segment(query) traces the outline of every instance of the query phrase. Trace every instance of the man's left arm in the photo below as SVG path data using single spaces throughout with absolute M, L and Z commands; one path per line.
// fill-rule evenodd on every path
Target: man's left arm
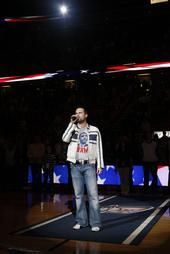
M 101 135 L 99 130 L 98 129 L 97 144 L 97 172 L 98 174 L 102 172 L 100 171 L 102 171 L 104 167 L 103 152 L 102 140 Z

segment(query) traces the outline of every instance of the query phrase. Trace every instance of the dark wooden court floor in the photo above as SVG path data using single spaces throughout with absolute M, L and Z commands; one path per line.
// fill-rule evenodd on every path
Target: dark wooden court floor
M 87 254 L 124 253 L 162 253 L 169 253 L 170 247 L 170 209 L 165 213 L 152 229 L 140 245 L 136 246 L 113 244 L 109 244 L 90 242 L 77 241 L 61 239 L 18 236 L 11 233 L 30 225 L 35 224 L 61 214 L 70 211 L 69 203 L 72 201 L 72 194 L 46 193 L 37 193 L 30 190 L 24 191 L 1 191 L 0 194 L 0 254 L 7 253 L 38 253 L 36 252 L 45 253 L 59 253 L 66 254 L 70 253 L 79 254 Z

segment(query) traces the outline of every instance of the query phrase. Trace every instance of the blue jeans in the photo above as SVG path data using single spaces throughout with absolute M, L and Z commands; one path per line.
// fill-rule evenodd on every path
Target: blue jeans
M 95 165 L 91 164 L 80 165 L 72 164 L 71 165 L 71 173 L 73 186 L 76 200 L 76 222 L 79 224 L 84 227 L 88 226 L 89 223 L 91 227 L 97 226 L 100 227 L 101 225 L 100 209 L 99 202 L 97 186 L 97 182 Z M 89 219 L 88 221 L 88 216 L 84 194 L 84 185 L 86 185 L 88 199 L 89 205 Z

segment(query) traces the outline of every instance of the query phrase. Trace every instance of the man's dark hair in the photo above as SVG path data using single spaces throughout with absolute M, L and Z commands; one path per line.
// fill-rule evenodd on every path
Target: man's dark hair
M 78 105 L 76 108 L 76 109 L 81 108 L 82 108 L 87 115 L 88 112 L 86 107 L 82 105 Z

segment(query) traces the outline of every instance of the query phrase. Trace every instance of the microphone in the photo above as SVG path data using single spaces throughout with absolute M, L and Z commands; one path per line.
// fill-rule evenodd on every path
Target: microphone
M 75 123 L 76 122 L 78 121 L 78 117 L 76 115 L 72 115 L 71 117 L 71 121 Z
M 73 121 L 77 120 L 77 117 L 76 116 L 72 116 L 71 119 Z

